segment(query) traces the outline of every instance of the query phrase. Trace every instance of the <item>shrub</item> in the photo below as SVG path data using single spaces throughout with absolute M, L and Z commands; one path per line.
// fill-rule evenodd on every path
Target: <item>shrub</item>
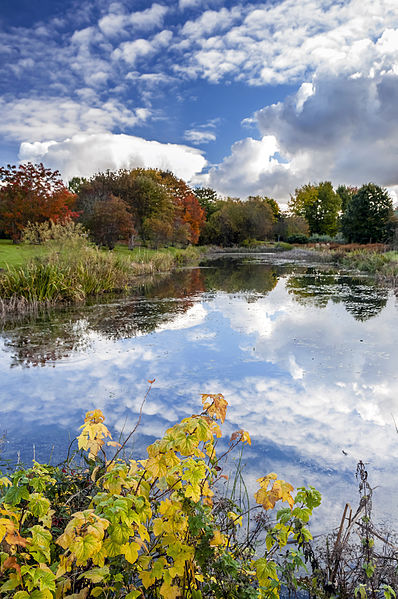
M 215 451 L 216 440 L 221 434 L 218 422 L 224 422 L 227 404 L 222 395 L 202 395 L 203 411 L 171 427 L 162 438 L 147 448 L 148 458 L 144 460 L 121 459 L 121 451 L 124 447 L 110 440 L 107 445 L 119 446 L 111 460 L 106 456 L 106 441 L 111 438 L 100 409 L 87 413 L 78 442 L 79 449 L 84 452 L 85 468 L 69 462 L 62 467 L 35 464 L 30 469 L 20 468 L 8 477 L 0 477 L 0 536 L 1 548 L 0 591 L 19 599 L 108 597 L 181 599 L 232 598 L 278 599 L 284 571 L 293 581 L 295 572 L 303 563 L 297 549 L 287 549 L 288 539 L 302 544 L 311 537 L 306 525 L 313 510 L 320 502 L 320 494 L 313 489 L 300 488 L 293 499 L 293 487 L 272 473 L 257 480 L 261 486 L 255 496 L 259 513 L 256 519 L 256 531 L 265 535 L 266 548 L 262 557 L 256 556 L 253 532 L 238 534 L 243 521 L 248 518 L 232 500 L 217 499 L 216 489 L 221 470 Z M 251 442 L 248 432 L 240 430 L 232 434 L 230 450 L 240 444 Z M 289 505 L 279 510 L 273 523 L 263 516 L 281 500 Z
M 23 231 L 22 238 L 23 243 L 36 245 L 41 244 L 46 244 L 52 246 L 64 246 L 65 243 L 68 244 L 68 248 L 75 247 L 79 247 L 82 245 L 86 245 L 86 241 L 88 237 L 87 232 L 81 224 L 76 222 L 71 219 L 66 219 L 56 222 L 50 220 L 42 223 L 35 222 L 33 223 L 29 222 Z
M 306 235 L 299 234 L 295 234 L 288 237 L 286 241 L 290 244 L 304 244 L 308 243 L 309 239 Z
M 325 235 L 318 234 L 314 234 L 309 237 L 308 241 L 311 243 L 329 243 L 334 242 L 335 238 L 329 235 L 323 234 Z

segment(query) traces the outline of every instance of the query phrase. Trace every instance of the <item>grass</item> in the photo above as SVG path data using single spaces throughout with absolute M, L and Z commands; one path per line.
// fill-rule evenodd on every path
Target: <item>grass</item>
M 207 249 L 202 247 L 189 247 L 185 249 L 181 249 L 173 247 L 161 248 L 157 250 L 143 247 L 139 247 L 129 250 L 127 246 L 122 244 L 118 244 L 113 251 L 115 255 L 126 258 L 136 264 L 148 264 L 155 260 L 160 267 L 162 261 L 161 257 L 164 256 L 164 265 L 167 266 L 168 262 L 167 258 L 172 257 L 174 262 L 178 264 L 182 264 L 190 262 L 198 258 Z M 24 266 L 32 260 L 38 257 L 45 257 L 50 253 L 50 249 L 44 246 L 24 244 L 15 244 L 10 240 L 0 240 L 0 268 Z M 110 253 L 106 250 L 100 250 L 106 253 Z
M 46 243 L 41 246 L 24 244 L 14 245 L 8 241 L 1 242 L 0 266 L 3 270 L 0 274 L 0 315 L 4 315 L 57 304 L 84 301 L 87 297 L 104 293 L 123 290 L 133 285 L 136 279 L 140 275 L 171 271 L 178 266 L 197 261 L 204 250 L 190 247 L 184 250 L 173 248 L 154 250 L 143 248 L 137 248 L 130 252 L 126 246 L 118 245 L 115 251 L 103 250 L 89 244 L 84 237 L 75 236 L 73 239 L 65 240 L 61 243 L 52 241 Z
M 326 247 L 312 248 L 327 261 L 334 262 L 346 268 L 353 269 L 362 272 L 366 272 L 376 276 L 379 281 L 398 287 L 398 251 L 394 250 L 390 251 L 382 251 L 386 248 L 381 244 L 370 244 L 366 245 L 352 244 L 347 244 L 339 247 Z
M 0 268 L 5 268 L 7 265 L 12 266 L 22 266 L 37 256 L 41 256 L 46 254 L 44 247 L 24 244 L 15 244 L 10 240 L 0 239 Z

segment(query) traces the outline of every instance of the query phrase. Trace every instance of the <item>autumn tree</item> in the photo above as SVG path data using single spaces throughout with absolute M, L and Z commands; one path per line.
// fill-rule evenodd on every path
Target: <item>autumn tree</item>
M 58 172 L 47 168 L 42 164 L 25 163 L 18 166 L 12 165 L 5 167 L 0 167 L 0 228 L 5 234 L 9 235 L 14 242 L 20 241 L 24 227 L 29 223 L 39 223 L 49 221 L 57 222 L 77 218 L 78 214 L 74 210 L 76 196 L 66 188 Z
M 386 242 L 392 237 L 395 225 L 395 222 L 392 201 L 387 190 L 373 183 L 369 183 L 362 186 L 352 198 L 348 205 L 347 209 L 342 218 L 342 232 L 345 238 L 351 242 L 363 243 L 380 242 Z
M 184 245 L 191 243 L 196 244 L 205 218 L 204 213 L 196 197 L 186 183 L 168 171 L 161 171 L 157 169 L 149 169 L 137 168 L 129 171 L 125 169 L 114 172 L 99 173 L 86 182 L 75 182 L 79 185 L 78 200 L 79 208 L 82 212 L 82 222 L 91 217 L 96 202 L 106 200 L 111 194 L 119 198 L 127 203 L 132 214 L 137 232 L 143 241 L 149 241 L 156 244 L 173 243 Z M 156 226 L 152 234 L 150 229 L 151 225 Z
M 109 249 L 113 249 L 117 241 L 122 240 L 128 240 L 134 232 L 134 227 L 133 218 L 129 210 L 128 204 L 119 198 L 112 195 L 105 200 L 96 202 L 93 209 L 92 214 L 87 223 L 89 229 L 96 244 L 108 247 Z
M 338 228 L 338 218 L 342 202 L 340 197 L 333 189 L 331 182 L 325 181 L 317 185 L 309 184 L 303 186 L 295 190 L 295 195 L 291 197 L 289 204 L 290 211 L 297 216 L 305 218 L 308 222 L 311 234 L 317 234 L 336 235 Z
M 172 198 L 175 210 L 174 215 L 174 226 L 176 231 L 181 233 L 184 229 L 188 231 L 188 242 L 194 244 L 198 243 L 200 232 L 205 221 L 205 212 L 194 193 L 184 180 L 178 178 L 169 171 L 161 171 L 159 174 L 162 183 L 166 188 Z

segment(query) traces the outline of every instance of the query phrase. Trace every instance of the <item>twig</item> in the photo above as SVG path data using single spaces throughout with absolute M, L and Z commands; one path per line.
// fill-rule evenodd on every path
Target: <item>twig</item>
M 146 393 L 141 404 L 139 415 L 136 425 L 126 438 L 122 445 L 118 449 L 113 457 L 107 466 L 108 469 L 116 459 L 117 457 L 124 448 L 130 439 L 137 429 L 141 421 L 143 409 L 145 403 L 148 396 L 150 392 L 154 381 L 150 382 L 150 383 Z

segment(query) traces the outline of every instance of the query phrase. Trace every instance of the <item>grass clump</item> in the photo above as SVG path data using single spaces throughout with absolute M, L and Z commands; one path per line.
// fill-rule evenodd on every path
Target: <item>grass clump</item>
M 46 257 L 38 257 L 24 266 L 14 267 L 8 267 L 0 278 L 0 295 L 3 299 L 24 298 L 30 302 L 57 302 L 82 301 L 89 295 L 124 289 L 128 284 L 131 265 L 120 257 L 104 253 L 94 247 L 82 247 L 78 253 L 68 252 L 66 248 L 59 252 L 51 254 Z
M 36 308 L 43 304 L 47 306 L 62 302 L 80 302 L 92 295 L 125 290 L 140 275 L 171 271 L 178 266 L 189 263 L 197 262 L 204 250 L 191 247 L 184 250 L 173 248 L 154 250 L 143 248 L 137 248 L 131 251 L 125 246 L 118 246 L 116 251 L 102 250 L 91 243 L 82 225 L 69 221 L 65 223 L 45 223 L 28 225 L 25 231 L 23 243 L 18 246 L 3 243 L 1 249 L 7 248 L 11 260 L 5 264 L 5 268 L 0 275 L 0 313 L 5 314 L 9 312 L 24 311 L 28 308 Z

